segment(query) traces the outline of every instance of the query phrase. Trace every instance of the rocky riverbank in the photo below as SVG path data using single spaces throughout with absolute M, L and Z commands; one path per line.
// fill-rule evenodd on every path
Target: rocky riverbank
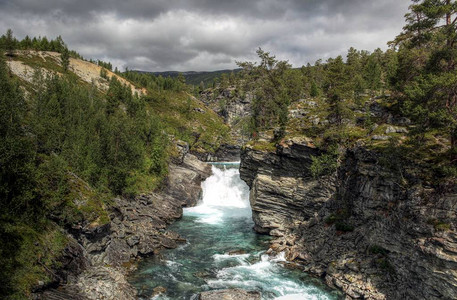
M 331 286 L 343 290 L 349 299 L 455 299 L 457 295 L 457 243 L 456 227 L 457 188 L 453 185 L 438 188 L 425 185 L 405 165 L 399 174 L 383 165 L 380 155 L 363 147 L 347 150 L 337 171 L 333 174 L 314 179 L 311 175 L 310 168 L 312 161 L 311 156 L 321 154 L 311 141 L 303 138 L 285 141 L 275 151 L 257 150 L 248 146 L 242 150 L 240 174 L 251 188 L 250 198 L 256 231 L 276 236 L 272 242 L 270 252 L 286 251 L 287 259 L 297 264 L 304 270 L 323 278 Z
M 88 224 L 83 226 L 76 226 L 67 230 L 69 242 L 56 269 L 53 284 L 49 286 L 38 286 L 34 295 L 34 299 L 136 299 L 137 291 L 126 281 L 126 276 L 135 266 L 135 261 L 141 257 L 158 254 L 163 248 L 176 248 L 178 242 L 184 240 L 177 234 L 167 230 L 167 225 L 182 217 L 182 207 L 195 205 L 200 197 L 201 189 L 200 183 L 211 174 L 211 167 L 207 164 L 200 161 L 193 155 L 188 152 L 188 147 L 182 143 L 178 143 L 179 156 L 172 160 L 167 184 L 163 191 L 140 195 L 133 199 L 119 198 L 113 199 L 110 210 L 110 222 L 101 226 Z

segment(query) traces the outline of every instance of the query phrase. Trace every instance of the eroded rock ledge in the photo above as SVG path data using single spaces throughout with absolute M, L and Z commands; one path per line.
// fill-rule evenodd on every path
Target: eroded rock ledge
M 286 141 L 273 152 L 244 148 L 241 154 L 241 176 L 251 188 L 250 199 L 257 231 L 278 237 L 272 241 L 270 252 L 285 252 L 289 260 L 300 265 L 304 270 L 321 277 L 331 286 L 343 290 L 349 299 L 455 299 L 457 295 L 457 236 L 456 232 L 457 188 L 452 185 L 441 191 L 426 186 L 406 170 L 402 175 L 407 176 L 408 185 L 403 183 L 401 177 L 381 165 L 377 154 L 363 148 L 348 150 L 337 172 L 331 175 L 314 180 L 310 174 L 311 156 L 320 153 L 308 139 Z
M 134 266 L 133 261 L 139 257 L 157 254 L 161 249 L 177 247 L 177 242 L 184 241 L 178 234 L 167 230 L 166 226 L 182 216 L 182 207 L 195 205 L 201 194 L 201 182 L 211 175 L 211 166 L 200 161 L 183 146 L 180 150 L 180 156 L 174 160 L 170 167 L 168 182 L 165 189 L 161 192 L 140 195 L 134 199 L 115 198 L 111 206 L 110 222 L 102 226 L 93 226 L 89 225 L 72 228 L 68 230 L 70 241 L 61 263 L 62 267 L 58 269 L 60 285 L 56 288 L 45 290 L 34 295 L 36 299 L 136 299 L 137 291 L 126 281 L 126 275 Z

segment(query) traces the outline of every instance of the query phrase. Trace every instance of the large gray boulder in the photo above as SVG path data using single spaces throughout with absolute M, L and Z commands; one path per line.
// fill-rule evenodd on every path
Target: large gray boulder
M 260 292 L 254 291 L 247 291 L 240 289 L 226 289 L 224 290 L 219 290 L 203 292 L 200 295 L 200 300 L 260 300 L 261 296 Z

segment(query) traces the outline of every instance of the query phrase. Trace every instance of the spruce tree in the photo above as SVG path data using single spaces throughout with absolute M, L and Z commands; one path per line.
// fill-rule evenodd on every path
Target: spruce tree
M 452 147 L 451 152 L 451 162 L 457 165 L 457 88 L 457 29 L 457 2 L 448 0 L 413 0 L 414 4 L 410 6 L 410 11 L 406 16 L 407 25 L 404 27 L 404 31 L 395 39 L 394 44 L 400 47 L 397 87 L 406 97 L 403 106 L 404 111 L 415 119 L 422 131 L 432 127 L 441 128 L 449 135 Z

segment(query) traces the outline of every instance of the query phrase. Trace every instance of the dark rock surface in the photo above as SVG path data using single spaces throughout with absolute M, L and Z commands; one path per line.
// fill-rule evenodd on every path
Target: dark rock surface
M 241 147 L 234 145 L 230 145 L 222 144 L 215 153 L 201 152 L 192 152 L 192 154 L 196 156 L 200 161 L 211 162 L 238 162 L 240 159 Z
M 288 260 L 295 262 L 305 270 L 325 279 L 328 285 L 341 289 L 347 294 L 347 299 L 457 299 L 457 235 L 455 230 L 457 222 L 457 189 L 455 185 L 439 190 L 424 185 L 405 169 L 400 175 L 382 166 L 377 154 L 359 147 L 348 151 L 336 173 L 316 180 L 310 177 L 310 155 L 320 154 L 309 142 L 289 141 L 274 153 L 244 148 L 241 157 L 241 176 L 251 188 L 250 199 L 257 231 L 278 237 L 271 242 L 269 253 L 285 251 Z
M 224 290 L 219 290 L 203 292 L 200 295 L 199 299 L 202 300 L 261 300 L 261 293 L 254 291 L 247 291 L 240 289 L 226 289 Z

